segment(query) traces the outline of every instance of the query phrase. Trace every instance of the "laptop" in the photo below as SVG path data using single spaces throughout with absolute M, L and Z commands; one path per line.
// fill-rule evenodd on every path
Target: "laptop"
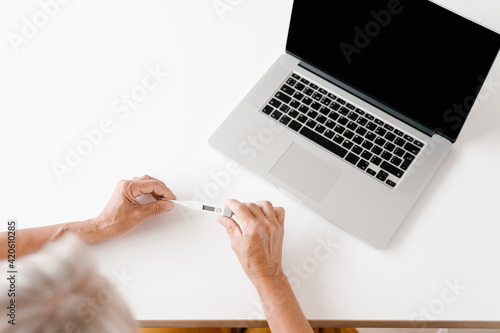
M 318 214 L 356 237 L 380 249 L 386 247 L 402 222 L 452 149 L 495 61 L 500 49 L 500 35 L 430 1 L 366 0 L 294 0 L 285 53 L 274 64 L 209 139 L 209 145 L 269 182 Z

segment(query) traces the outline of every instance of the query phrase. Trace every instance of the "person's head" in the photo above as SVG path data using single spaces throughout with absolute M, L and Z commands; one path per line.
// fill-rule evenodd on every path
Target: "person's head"
M 15 299 L 16 311 L 15 326 L 9 323 L 9 316 L 0 321 L 0 332 L 75 333 L 105 332 L 109 333 L 136 332 L 135 323 L 127 306 L 114 285 L 96 272 L 94 262 L 84 243 L 75 235 L 71 234 L 49 244 L 37 253 L 24 257 L 17 262 L 17 274 Z M 1 292 L 2 308 L 10 303 L 7 293 Z M 5 291 L 9 288 L 5 285 L 6 280 L 2 279 L 0 290 Z

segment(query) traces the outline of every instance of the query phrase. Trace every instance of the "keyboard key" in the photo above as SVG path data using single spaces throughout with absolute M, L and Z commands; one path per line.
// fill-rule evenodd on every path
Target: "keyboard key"
M 274 99 L 272 99 L 269 101 L 269 105 L 274 106 L 272 107 L 278 108 L 280 107 L 282 103 L 277 100 L 273 98 Z
M 404 156 L 405 152 L 406 151 L 400 148 L 396 148 L 396 150 L 394 152 L 395 155 L 399 157 L 400 157 Z
M 335 94 L 329 93 L 328 92 L 328 97 L 332 99 L 333 100 L 334 100 L 338 97 L 334 95 Z
M 348 119 L 344 117 L 340 117 L 340 119 L 338 121 L 340 124 L 345 125 L 350 121 Z
M 343 136 L 349 139 L 352 139 L 353 138 L 355 134 L 351 131 L 350 130 L 346 130 L 343 135 L 345 135 Z
M 296 118 L 299 114 L 299 112 L 295 110 L 291 110 L 288 114 L 291 118 Z
M 333 102 L 330 106 L 333 110 L 338 111 L 341 106 L 339 103 Z
M 366 118 L 373 121 L 375 119 L 374 116 L 373 116 L 370 114 L 367 113 L 363 116 Z
M 358 124 L 362 126 L 365 126 L 367 124 L 368 120 L 366 118 L 360 117 L 359 117 L 357 121 L 357 125 Z
M 375 174 L 377 173 L 373 170 L 369 168 L 365 171 L 370 175 L 373 176 L 377 175 Z
M 297 118 L 298 121 L 302 123 L 305 123 L 309 118 L 306 116 L 302 114 L 300 114 Z
M 358 114 L 363 115 L 366 113 L 364 111 L 358 108 L 355 110 Z
M 402 161 L 403 160 L 397 157 L 395 155 L 391 160 L 390 162 L 396 166 L 399 166 L 401 163 Z
M 371 132 L 367 132 L 369 133 L 365 134 L 365 138 L 371 141 L 374 141 L 377 136 L 373 133 Z
M 321 93 L 325 95 L 328 93 L 325 89 L 321 88 L 319 89 L 320 93 Z
M 343 126 L 339 125 L 337 125 L 334 130 L 336 132 L 340 134 L 342 134 L 345 130 L 345 128 Z
M 415 155 L 416 155 L 420 152 L 420 148 L 419 148 L 416 146 L 410 143 L 408 143 L 403 147 L 407 150 Z
M 327 118 L 325 116 L 321 115 L 320 115 L 316 118 L 316 122 L 317 121 L 322 124 L 324 124 L 327 120 Z
M 348 103 L 348 104 L 345 106 L 351 110 L 355 110 L 356 107 L 353 105 Z
M 352 153 L 349 153 L 345 159 L 347 160 L 345 161 L 351 162 L 349 163 L 356 164 L 359 160 L 360 158 Z
M 310 82 L 304 78 L 301 78 L 300 80 L 303 84 L 308 85 L 309 85 Z
M 425 145 L 421 142 L 416 140 L 413 142 L 414 145 L 420 148 L 421 148 Z
M 318 124 L 315 129 L 315 131 L 321 134 L 323 134 L 323 133 L 326 129 L 323 125 L 319 124 Z
M 312 83 L 310 83 L 309 86 L 313 89 L 317 90 L 319 87 L 316 85 Z
M 306 96 L 306 97 L 303 98 L 302 101 L 303 104 L 310 105 L 313 101 L 312 99 Z
M 358 144 L 362 144 L 364 140 L 364 138 L 358 135 L 357 135 L 353 138 L 353 142 L 357 143 Z
M 404 138 L 399 137 L 398 138 L 397 137 L 395 141 L 394 139 L 394 143 L 399 146 L 402 147 L 406 144 L 406 140 L 402 139 Z
M 357 126 L 355 122 L 351 121 L 350 120 L 346 127 L 353 131 L 357 128 Z
M 323 94 L 322 96 L 321 94 L 317 92 L 313 94 L 312 97 L 314 100 L 319 101 L 323 98 Z
M 296 109 L 300 106 L 300 102 L 294 99 L 290 104 L 291 107 Z
M 307 113 L 309 110 L 309 108 L 307 106 L 303 105 L 302 105 L 298 108 L 298 112 L 299 111 L 303 113 Z
M 372 163 L 378 166 L 382 161 L 383 160 L 376 156 L 373 156 L 371 160 L 370 159 L 371 163 Z
M 328 116 L 330 118 L 334 120 L 337 120 L 339 118 L 339 114 L 335 112 L 331 112 Z
M 295 89 L 294 89 L 291 87 L 287 85 L 283 85 L 280 90 L 291 96 L 295 93 Z
M 360 126 L 356 129 L 356 133 L 357 133 L 362 136 L 363 136 L 367 133 L 367 129 L 364 128 Z
M 319 102 L 314 102 L 311 104 L 311 108 L 316 109 L 314 110 L 319 110 L 321 108 L 321 104 L 317 103 Z
M 345 105 L 346 103 L 347 102 L 342 99 L 338 98 L 337 97 L 337 102 L 342 105 Z
M 302 79 L 301 78 L 298 74 L 294 73 L 292 73 L 292 77 L 298 80 Z
M 378 179 L 382 181 L 382 182 L 386 182 L 385 181 L 389 175 L 388 173 L 382 170 L 380 170 L 376 177 Z
M 378 127 L 375 131 L 375 133 L 382 137 L 386 134 L 387 131 L 381 127 Z
M 405 160 L 409 160 L 407 161 L 413 162 L 415 158 L 415 156 L 409 153 L 406 153 L 404 157 Z
M 392 152 L 395 148 L 396 146 L 393 144 L 389 142 L 385 144 L 384 147 L 387 151 Z
M 347 117 L 353 121 L 353 122 L 357 120 L 358 119 L 358 115 L 356 113 L 352 112 L 347 116 Z
M 345 107 L 342 107 L 339 111 L 339 113 L 345 116 L 349 114 L 350 110 Z
M 289 78 L 286 82 L 287 84 L 293 87 L 297 82 L 298 81 L 292 78 Z
M 379 156 L 383 159 L 389 161 L 392 157 L 393 155 L 390 153 L 386 151 L 385 151 Z
M 311 119 L 309 119 L 306 124 L 306 126 L 307 126 L 311 128 L 315 128 L 317 124 L 317 122 Z
M 374 146 L 371 150 L 371 152 L 375 154 L 376 155 L 380 155 L 382 153 L 383 149 L 378 146 Z
M 288 127 L 294 130 L 294 131 L 298 131 L 302 126 L 302 124 L 294 120 L 292 120 L 288 125 Z
M 324 134 L 326 137 L 330 139 L 333 138 L 334 134 L 335 134 L 334 132 L 330 130 L 326 130 L 326 132 Z
M 403 162 L 400 166 L 401 169 L 403 170 L 407 170 L 410 165 L 411 165 L 411 161 L 405 160 L 403 160 Z
M 386 141 L 387 140 L 382 139 L 381 137 L 377 137 L 377 138 L 374 142 L 381 147 L 383 147 L 385 145 Z
M 299 84 L 296 84 L 295 89 L 301 91 L 305 88 L 305 85 L 301 83 L 297 83 Z
M 289 103 L 292 99 L 292 98 L 284 93 L 283 93 L 280 92 L 276 93 L 275 97 L 279 100 L 283 101 L 281 102 Z
M 347 140 L 346 139 L 342 145 L 342 147 L 343 147 L 349 150 L 353 147 L 354 143 L 350 142 L 352 141 Z
M 362 153 L 363 151 L 364 150 L 360 147 L 356 145 L 356 147 L 355 145 L 352 149 L 352 152 L 358 155 Z
M 402 137 L 403 135 L 404 137 L 404 133 L 401 131 L 396 129 L 394 132 L 395 134 Z
M 407 141 L 412 142 L 413 142 L 413 138 L 412 137 L 408 135 L 404 135 L 404 137 Z
M 375 119 L 375 123 L 379 125 L 379 126 L 383 126 L 384 124 L 384 122 L 379 119 Z
M 342 157 L 343 159 L 346 155 L 348 151 L 335 143 L 320 135 L 316 133 L 312 130 L 306 127 L 304 127 L 300 130 L 300 134 L 326 149 L 338 156 Z
M 395 176 L 398 178 L 401 178 L 405 172 L 385 161 L 379 166 L 382 168 L 382 169 Z
M 366 126 L 367 129 L 371 131 L 374 131 L 377 127 L 377 125 L 372 122 L 369 122 Z
M 325 126 L 329 128 L 329 129 L 333 129 L 334 128 L 336 124 L 333 120 L 329 119 L 325 124 Z
M 336 134 L 333 140 L 334 141 L 339 144 L 343 144 L 342 143 L 344 140 L 344 138 L 338 134 Z
M 289 125 L 288 124 L 291 120 L 291 118 L 289 116 L 285 115 L 284 116 L 280 118 L 279 122 L 285 125 Z
M 392 187 L 395 187 L 396 185 L 396 183 L 395 183 L 389 179 L 387 179 L 386 181 L 386 185 L 387 184 Z
M 373 156 L 373 154 L 365 150 L 361 155 L 362 158 L 366 160 L 370 160 Z
M 328 116 L 328 115 L 331 111 L 330 109 L 324 106 L 320 108 L 319 112 L 324 115 L 327 116 Z
M 357 167 L 361 169 L 362 170 L 366 170 L 368 168 L 369 164 L 370 163 L 364 160 L 360 160 L 357 165 Z
M 303 92 L 305 95 L 310 96 L 314 93 L 314 90 L 308 87 L 304 89 Z
M 385 124 L 384 127 L 385 129 L 391 132 L 395 129 L 390 125 L 388 124 Z
M 307 113 L 307 117 L 308 115 L 309 117 L 314 119 L 318 116 L 318 112 L 314 111 L 315 110 L 311 110 Z
M 321 103 L 327 106 L 330 105 L 330 104 L 332 100 L 326 97 L 324 97 L 321 101 Z
M 286 113 L 291 109 L 288 105 L 284 104 L 279 108 L 282 112 Z
M 365 140 L 362 145 L 362 147 L 368 150 L 369 150 L 373 147 L 373 143 L 369 142 L 371 141 Z
M 396 137 L 396 135 L 392 133 L 389 132 L 383 137 L 389 141 L 393 141 Z
M 262 111 L 264 113 L 268 115 L 269 115 L 273 112 L 274 108 L 268 105 L 266 105 Z

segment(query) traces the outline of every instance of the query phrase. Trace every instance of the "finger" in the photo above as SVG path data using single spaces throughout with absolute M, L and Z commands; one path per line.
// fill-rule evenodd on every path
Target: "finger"
M 250 222 L 255 220 L 254 216 L 246 205 L 234 199 L 228 199 L 224 200 L 224 205 L 228 208 L 235 214 L 238 219 L 238 220 L 243 227 L 244 229 Z
M 242 232 L 240 227 L 233 219 L 226 217 L 222 216 L 218 216 L 216 220 L 218 223 L 224 226 L 231 240 L 232 241 L 237 240 L 240 236 L 241 238 Z
M 175 205 L 172 202 L 168 201 L 157 201 L 151 203 L 138 206 L 134 209 L 137 209 L 140 213 L 141 220 L 143 221 L 151 217 L 164 213 L 173 209 Z
M 285 219 L 285 211 L 283 207 L 274 207 L 275 215 L 278 222 L 282 225 L 284 225 Z
M 129 191 L 132 197 L 136 198 L 142 194 L 153 194 L 163 198 L 168 199 L 174 200 L 177 198 L 170 189 L 156 180 L 137 180 L 130 183 L 129 187 Z
M 134 177 L 133 180 L 154 180 L 158 181 L 158 182 L 166 187 L 166 184 L 162 181 L 153 177 L 150 176 L 146 174 L 140 177 Z M 162 197 L 157 195 L 154 193 L 153 192 L 153 197 L 157 200 L 161 199 Z
M 260 208 L 256 203 L 245 203 L 245 204 L 248 208 L 254 217 L 258 218 L 264 216 L 264 214 Z
M 261 210 L 265 215 L 266 217 L 271 218 L 274 220 L 276 216 L 274 208 L 270 201 L 260 201 L 255 203 Z

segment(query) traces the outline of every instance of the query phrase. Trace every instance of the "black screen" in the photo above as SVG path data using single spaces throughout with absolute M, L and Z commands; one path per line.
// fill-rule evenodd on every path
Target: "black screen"
M 292 15 L 287 44 L 287 52 L 293 54 L 307 64 L 315 67 L 348 86 L 350 91 L 391 113 L 402 113 L 401 118 L 418 128 L 424 127 L 455 141 L 494 61 L 500 48 L 500 35 L 428 1 L 420 0 L 337 0 L 333 1 L 317 0 L 295 0 Z

